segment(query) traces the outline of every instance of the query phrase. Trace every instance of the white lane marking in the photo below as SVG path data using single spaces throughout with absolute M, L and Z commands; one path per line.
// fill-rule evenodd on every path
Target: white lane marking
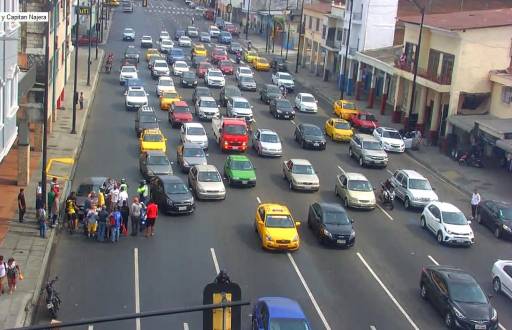
M 92 325 L 88 325 L 88 330 L 93 330 L 94 326 Z
M 393 217 L 391 217 L 391 215 L 379 205 L 377 203 L 376 205 L 386 216 L 389 220 L 394 221 Z
M 260 205 L 261 203 L 261 199 L 258 197 L 256 197 L 257 200 Z
M 375 326 L 371 325 L 370 328 L 370 330 L 377 330 L 377 328 Z
M 296 126 L 296 122 L 295 124 L 294 120 L 290 120 L 290 121 L 292 124 L 292 125 Z
M 400 311 L 405 317 L 415 330 L 419 330 L 418 326 L 416 325 L 412 319 L 398 302 L 396 299 L 387 288 L 363 257 L 358 251 L 357 255 L 361 261 L 380 286 L 381 286 L 388 296 Z
M 184 326 L 184 330 L 189 330 L 189 326 L 188 323 L 184 323 L 183 326 Z
M 214 265 L 216 273 L 217 274 L 221 273 L 220 272 L 220 269 L 216 254 L 214 248 L 210 248 L 210 250 Z
M 499 328 L 502 330 L 506 330 L 506 328 L 500 323 L 498 323 Z
M 428 257 L 435 265 L 439 265 L 439 264 L 432 256 L 428 255 Z
M 134 272 L 135 276 L 134 277 L 135 281 L 134 285 L 135 297 L 135 311 L 136 313 L 140 313 L 140 300 L 139 279 L 139 275 L 138 248 L 134 248 Z M 136 318 L 136 330 L 140 330 L 141 329 L 140 318 Z
M 340 165 L 337 165 L 337 167 L 341 172 L 345 172 L 344 171 Z
M 308 286 L 297 265 L 294 259 L 290 253 L 288 251 L 287 255 L 300 280 L 306 291 L 309 297 L 319 316 L 323 323 L 326 330 L 331 330 L 331 328 L 326 319 L 317 302 Z

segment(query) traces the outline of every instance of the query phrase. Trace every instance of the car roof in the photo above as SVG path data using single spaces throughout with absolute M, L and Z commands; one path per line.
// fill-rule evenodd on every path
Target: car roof
M 143 35 L 142 38 L 153 38 L 151 36 L 147 35 Z
M 311 165 L 311 164 L 308 160 L 304 159 L 290 159 L 294 164 L 299 165 Z
M 448 283 L 452 282 L 470 282 L 477 283 L 475 279 L 467 272 L 461 269 L 455 267 L 449 266 L 429 266 L 430 269 L 435 270 L 441 274 L 442 276 Z
M 221 73 L 223 72 L 219 69 L 212 67 L 214 68 L 210 68 L 209 67 L 208 72 L 216 72 Z
M 199 99 L 201 101 L 215 101 L 215 99 L 213 97 L 209 96 L 200 96 Z
M 128 91 L 134 91 L 136 90 L 141 91 L 145 91 L 144 87 L 142 86 L 128 86 Z
M 175 175 L 160 175 L 157 177 L 163 181 L 161 182 L 168 183 L 184 183 L 182 179 L 179 177 Z
M 170 77 L 166 76 L 161 76 L 163 77 L 159 77 L 159 81 L 167 80 L 172 81 L 174 80 Z
M 202 146 L 196 143 L 189 142 L 185 142 L 184 144 L 183 142 L 183 148 L 188 149 L 202 149 Z
M 398 132 L 398 130 L 394 128 L 390 127 L 383 127 L 381 126 L 380 128 L 385 131 L 388 131 L 392 132 L 390 131 L 394 132 Z
M 505 208 L 509 208 L 512 207 L 512 204 L 510 202 L 504 201 L 490 200 L 486 200 L 483 202 L 494 202 L 497 206 Z
M 136 67 L 133 65 L 123 65 L 121 69 L 122 70 L 128 68 L 136 70 Z
M 163 135 L 159 128 L 152 128 L 150 129 L 144 129 L 143 134 L 153 135 L 154 134 Z
M 369 181 L 362 173 L 352 172 L 347 172 L 343 174 L 347 177 L 348 180 L 360 180 Z
M 333 120 L 334 122 L 343 123 L 348 123 L 350 122 L 346 120 L 341 118 L 336 117 L 332 117 L 327 120 Z
M 287 206 L 283 204 L 275 203 L 262 203 L 258 206 L 262 206 L 264 208 L 265 212 L 265 213 L 280 214 L 291 214 Z
M 305 315 L 300 306 L 297 302 L 291 299 L 283 297 L 262 297 L 257 300 L 265 303 L 268 309 L 271 318 L 283 318 L 302 319 L 306 319 Z
M 461 213 L 460 209 L 450 203 L 437 201 L 436 201 L 429 203 L 436 206 L 441 210 L 439 211 L 452 212 L 456 212 Z
M 158 58 L 153 62 L 155 62 L 154 64 L 158 63 L 156 62 L 162 63 L 162 62 L 166 64 L 168 63 L 164 60 L 165 59 Z M 179 62 L 181 61 L 177 61 L 175 62 Z
M 261 133 L 259 134 L 270 134 L 279 135 L 275 131 L 271 129 L 266 129 L 262 128 L 257 130 Z
M 337 203 L 319 202 L 317 202 L 324 211 L 335 211 L 347 213 L 344 207 Z
M 235 102 L 244 102 L 249 103 L 249 102 L 245 97 L 239 96 L 231 96 L 233 97 L 229 97 Z
M 410 178 L 421 179 L 427 179 L 424 176 L 417 172 L 413 170 L 403 169 L 398 170 L 402 172 Z
M 198 86 L 194 89 L 197 90 L 209 91 L 211 90 L 207 87 L 203 86 Z
M 247 66 L 241 66 L 239 67 L 240 71 L 242 69 L 247 69 L 251 71 L 253 70 L 249 67 Z
M 182 124 L 186 127 L 200 127 L 204 128 L 204 126 L 200 123 L 191 122 L 187 123 Z
M 216 171 L 218 172 L 217 168 L 213 165 L 211 164 L 208 164 L 204 165 L 195 165 L 195 166 L 199 172 L 206 171 Z
M 179 61 L 175 61 L 174 64 L 184 64 L 188 66 L 189 65 L 185 62 L 187 61 L 177 60 Z
M 175 102 L 172 104 L 175 106 L 188 106 L 187 102 L 182 100 L 179 101 Z
M 357 133 L 356 136 L 358 136 L 361 140 L 366 141 L 374 141 L 378 142 L 378 140 L 372 135 L 360 133 Z

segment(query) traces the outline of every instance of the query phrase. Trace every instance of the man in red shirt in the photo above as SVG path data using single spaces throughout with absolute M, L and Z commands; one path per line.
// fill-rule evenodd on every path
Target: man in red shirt
M 158 216 L 158 206 L 152 199 L 148 204 L 146 212 L 147 222 L 145 237 L 152 236 L 154 236 L 154 227 L 156 220 Z

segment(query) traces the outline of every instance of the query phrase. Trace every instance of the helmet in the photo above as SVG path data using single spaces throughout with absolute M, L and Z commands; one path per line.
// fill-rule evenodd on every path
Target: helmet
M 121 183 L 124 183 L 122 184 L 126 183 L 126 179 L 124 178 L 122 178 L 121 181 Z
M 146 184 L 146 180 L 141 180 L 140 183 L 141 184 L 143 185 Z

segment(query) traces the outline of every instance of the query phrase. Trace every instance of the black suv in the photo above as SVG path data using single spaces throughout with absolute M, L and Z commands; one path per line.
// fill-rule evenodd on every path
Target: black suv
M 157 203 L 160 209 L 167 213 L 176 214 L 189 214 L 193 212 L 195 208 L 195 201 L 190 191 L 185 183 L 179 177 L 172 175 L 163 175 L 161 176 L 156 176 L 151 179 L 149 186 L 151 199 Z
M 219 102 L 222 106 L 226 107 L 229 98 L 239 96 L 241 98 L 242 94 L 239 88 L 235 86 L 231 85 L 227 85 L 221 89 L 219 98 Z
M 315 202 L 309 207 L 308 218 L 308 226 L 313 232 L 321 244 L 322 243 L 342 247 L 350 247 L 354 245 L 355 241 L 355 232 L 352 225 L 353 221 L 349 218 L 345 209 L 340 204 L 331 203 Z
M 443 316 L 445 325 L 449 328 L 476 329 L 498 329 L 498 317 L 497 312 L 490 303 L 486 295 L 474 278 L 469 274 L 463 270 L 448 266 L 429 266 L 422 269 L 420 281 L 420 294 L 423 299 L 429 300 L 438 312 Z
M 285 59 L 283 57 L 279 56 L 274 56 L 276 57 L 273 57 L 270 64 L 274 72 L 287 72 L 288 70 L 287 63 Z
M 317 126 L 312 124 L 302 123 L 296 126 L 294 134 L 295 140 L 300 144 L 303 149 L 309 148 L 319 150 L 326 150 L 326 141 L 325 136 L 322 130 Z
M 277 98 L 280 98 L 282 94 L 278 86 L 271 84 L 265 84 L 260 90 L 260 100 L 269 105 L 271 101 Z

